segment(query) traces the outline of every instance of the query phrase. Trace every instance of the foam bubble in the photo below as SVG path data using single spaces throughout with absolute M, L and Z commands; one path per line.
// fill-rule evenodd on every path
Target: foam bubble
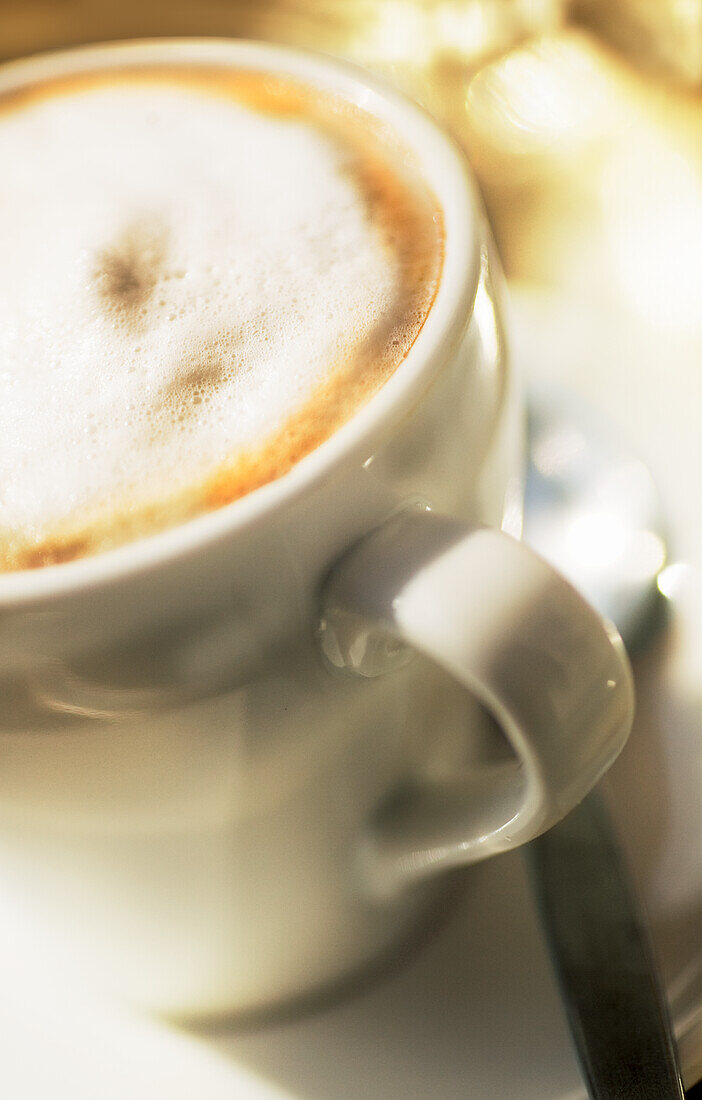
M 173 494 L 174 478 L 195 486 L 239 455 L 259 452 L 334 372 L 376 337 L 402 322 L 404 262 L 377 216 L 371 218 L 350 148 L 303 116 L 268 114 L 185 83 L 135 80 L 114 84 L 97 82 L 73 91 L 39 97 L 0 114 L 0 243 L 0 536 L 8 558 L 94 516 L 153 505 Z M 117 518 L 108 542 L 122 539 Z

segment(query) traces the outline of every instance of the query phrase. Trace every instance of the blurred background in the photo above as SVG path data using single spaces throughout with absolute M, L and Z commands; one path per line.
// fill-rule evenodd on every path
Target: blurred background
M 116 0 L 0 0 L 0 55 L 7 58 L 48 48 L 98 40 L 160 35 L 229 35 L 264 38 L 306 45 L 346 57 L 379 72 L 410 93 L 452 129 L 469 154 L 483 190 L 508 277 L 513 281 L 556 286 L 586 299 L 639 315 L 646 323 L 689 336 L 702 329 L 702 311 L 698 307 L 702 285 L 702 114 L 698 94 L 702 75 L 702 0 Z

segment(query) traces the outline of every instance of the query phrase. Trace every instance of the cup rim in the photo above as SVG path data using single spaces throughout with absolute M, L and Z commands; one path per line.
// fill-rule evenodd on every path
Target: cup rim
M 41 53 L 0 65 L 0 92 L 57 75 L 113 65 L 118 68 L 133 64 L 232 64 L 255 69 L 272 68 L 303 83 L 337 94 L 388 125 L 417 158 L 421 172 L 439 202 L 444 217 L 444 255 L 439 284 L 431 309 L 408 355 L 376 393 L 324 441 L 280 477 L 223 506 L 153 534 L 138 537 L 116 547 L 64 563 L 0 573 L 0 604 L 4 605 L 81 591 L 135 575 L 194 553 L 241 532 L 308 492 L 345 462 L 355 458 L 364 461 L 373 455 L 375 441 L 414 407 L 461 338 L 471 318 L 480 271 L 477 192 L 463 153 L 427 112 L 384 81 L 352 63 L 311 50 L 255 40 L 230 38 L 158 38 L 97 43 Z

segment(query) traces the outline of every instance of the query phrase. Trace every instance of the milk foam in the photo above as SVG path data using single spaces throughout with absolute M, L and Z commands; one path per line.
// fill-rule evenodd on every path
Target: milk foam
M 402 265 L 377 219 L 372 219 L 355 171 L 353 150 L 302 116 L 268 114 L 185 83 L 134 81 L 119 84 L 97 83 L 66 94 L 40 97 L 0 114 L 0 535 L 10 567 L 21 550 L 102 513 L 134 510 L 172 495 L 175 482 L 197 483 L 241 453 L 261 449 L 331 373 L 389 327 L 402 299 Z

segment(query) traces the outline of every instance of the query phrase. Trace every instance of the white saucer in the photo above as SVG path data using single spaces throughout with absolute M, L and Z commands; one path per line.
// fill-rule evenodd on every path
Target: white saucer
M 184 1100 L 202 1096 L 209 1100 L 450 1100 L 582 1100 L 584 1094 L 535 916 L 520 854 L 501 857 L 465 873 L 462 897 L 434 938 L 401 967 L 343 1002 L 294 1022 L 280 1023 L 244 1033 L 191 1034 L 128 1015 L 78 996 L 67 1001 L 65 992 L 50 988 L 29 955 L 19 955 L 3 977 L 0 1004 L 0 1090 L 13 1100 Z M 667 577 L 681 592 L 670 630 L 636 665 L 640 709 L 630 742 L 609 778 L 608 789 L 635 877 L 651 916 L 655 946 L 672 1005 L 688 1084 L 702 1077 L 702 525 L 700 521 L 698 418 L 702 395 L 702 377 L 693 355 L 663 376 L 665 337 L 659 345 L 599 315 L 595 319 L 577 306 L 540 295 L 517 293 L 514 306 L 517 351 L 532 377 L 569 384 L 617 421 L 657 475 L 670 510 L 673 557 L 684 563 Z

